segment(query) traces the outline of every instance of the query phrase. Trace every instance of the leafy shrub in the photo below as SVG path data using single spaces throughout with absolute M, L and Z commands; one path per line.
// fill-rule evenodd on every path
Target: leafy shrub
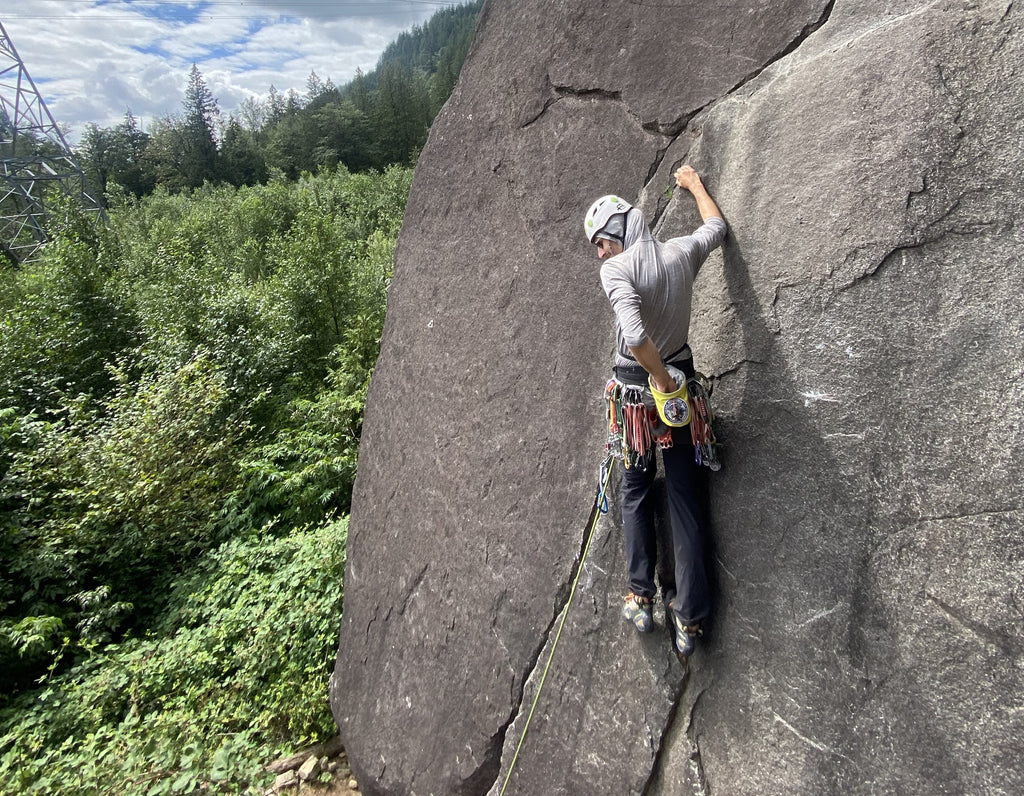
M 314 399 L 293 399 L 274 439 L 254 447 L 241 463 L 243 487 L 228 499 L 226 513 L 232 526 L 300 525 L 347 510 L 356 471 L 357 454 L 368 385 L 379 347 L 396 240 L 376 229 L 367 240 L 364 253 L 354 268 L 350 291 L 359 312 L 349 319 L 342 342 L 331 353 L 332 366 L 322 391 Z
M 137 319 L 145 340 L 140 349 L 151 370 L 181 366 L 201 345 L 229 376 L 229 383 L 241 402 L 270 389 L 285 404 L 297 395 L 308 397 L 321 389 L 335 348 L 346 343 L 347 335 L 362 327 L 367 315 L 383 314 L 394 244 L 400 227 L 412 174 L 411 169 L 394 167 L 383 173 L 350 174 L 342 168 L 286 186 L 278 182 L 241 189 L 206 188 L 191 195 L 171 196 L 160 191 L 147 201 L 127 206 L 115 222 L 122 254 L 117 273 L 118 297 Z
M 0 273 L 0 774 L 0 790 L 55 793 L 186 792 L 209 780 L 225 791 L 256 780 L 268 744 L 293 747 L 331 727 L 325 691 L 339 621 L 344 537 L 368 381 L 377 356 L 395 247 L 412 173 L 410 168 L 355 175 L 343 170 L 250 188 L 206 188 L 172 197 L 161 190 L 144 200 L 121 199 L 106 229 L 69 210 L 42 264 Z
M 177 371 L 148 377 L 138 384 L 125 383 L 99 408 L 82 399 L 71 406 L 61 420 L 39 422 L 25 417 L 20 424 L 21 451 L 15 453 L 2 484 L 10 512 L 8 579 L 19 588 L 23 612 L 39 621 L 46 616 L 64 623 L 60 628 L 85 644 L 105 642 L 134 609 L 151 610 L 162 602 L 158 588 L 217 540 L 215 519 L 222 498 L 236 479 L 235 445 L 248 429 L 243 416 L 227 407 L 224 380 L 202 356 Z
M 0 782 L 13 792 L 48 794 L 121 793 L 187 793 L 207 782 L 215 792 L 232 792 L 265 783 L 268 750 L 291 748 L 334 733 L 325 690 L 336 650 L 341 611 L 347 519 L 277 538 L 261 536 L 229 541 L 205 557 L 194 571 L 171 585 L 168 611 L 148 635 L 99 650 L 68 672 L 50 677 L 39 691 L 24 695 L 0 713 Z
M 174 196 L 159 191 L 144 201 L 128 201 L 111 213 L 109 230 L 69 209 L 43 264 L 1 275 L 0 376 L 0 588 L 0 696 L 42 674 L 59 652 L 66 667 L 84 647 L 116 640 L 126 629 L 144 627 L 165 603 L 163 584 L 186 569 L 194 557 L 233 534 L 322 523 L 348 510 L 367 384 L 377 354 L 395 246 L 412 170 L 393 168 L 383 174 L 336 172 L 253 188 L 211 188 Z
M 112 278 L 117 255 L 116 244 L 109 232 L 72 206 L 66 206 L 52 243 L 46 245 L 44 261 L 20 271 L 0 267 L 0 405 L 17 407 L 22 413 L 46 413 L 59 410 L 67 392 L 104 395 L 112 386 L 107 364 L 138 344 L 138 328 L 130 309 L 121 301 Z M 54 203 L 68 202 L 55 197 Z

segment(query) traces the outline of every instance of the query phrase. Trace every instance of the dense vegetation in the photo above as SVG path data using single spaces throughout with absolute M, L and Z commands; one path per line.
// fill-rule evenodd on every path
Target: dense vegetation
M 393 254 L 411 176 L 410 168 L 394 166 L 385 172 L 354 175 L 344 169 L 250 188 L 213 187 L 173 196 L 164 191 L 114 207 L 105 226 L 68 208 L 42 263 L 0 272 L 0 577 L 0 787 L 18 792 L 69 793 L 104 792 L 103 782 L 114 776 L 117 792 L 189 792 L 198 781 L 249 782 L 274 745 L 293 746 L 332 730 L 325 692 L 340 619 L 347 512 L 366 388 L 378 347 Z
M 109 208 L 105 219 L 83 213 L 70 199 L 48 198 L 52 221 L 42 259 L 29 263 L 0 262 L 0 726 L 0 792 L 44 794 L 242 792 L 266 785 L 267 759 L 335 732 L 326 694 L 342 607 L 347 518 L 367 384 L 378 350 L 394 249 L 411 178 L 411 164 L 462 65 L 480 1 L 441 12 L 388 47 L 376 70 L 339 89 L 312 75 L 304 98 L 292 92 L 249 105 L 225 123 L 197 68 L 192 71 L 181 114 L 143 133 L 130 115 L 114 129 L 89 128 L 79 155 Z
M 468 49 L 482 0 L 440 10 L 423 25 L 401 35 L 383 53 L 375 69 L 340 88 L 312 72 L 303 95 L 291 90 L 283 94 L 271 85 L 266 101 L 250 100 L 225 118 L 199 70 L 193 66 L 180 115 L 161 120 L 150 133 L 142 131 L 129 111 L 121 124 L 111 128 L 88 127 L 77 152 L 91 183 L 102 193 L 114 182 L 136 196 L 147 195 L 158 184 L 172 192 L 200 186 L 208 182 L 239 186 L 259 184 L 278 171 L 288 178 L 342 164 L 351 171 L 381 170 L 393 163 L 410 163 L 425 141 L 430 124 L 452 91 Z

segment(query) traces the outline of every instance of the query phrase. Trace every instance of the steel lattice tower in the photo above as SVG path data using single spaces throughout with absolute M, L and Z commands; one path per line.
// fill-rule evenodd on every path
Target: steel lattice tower
M 29 262 L 37 258 L 38 250 L 47 239 L 47 219 L 46 196 L 54 187 L 80 199 L 85 209 L 102 213 L 102 206 L 91 193 L 83 171 L 74 158 L 62 132 L 50 113 L 1 22 L 0 25 L 0 251 L 16 264 Z

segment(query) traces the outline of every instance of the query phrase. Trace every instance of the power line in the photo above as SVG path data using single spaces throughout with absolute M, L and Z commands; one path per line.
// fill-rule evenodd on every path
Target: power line
M 378 3 L 373 0 L 296 0 L 287 2 L 287 6 L 335 8 L 339 6 L 361 5 L 372 6 L 405 4 L 410 5 L 458 5 L 456 1 L 446 2 L 439 0 L 382 0 Z M 148 6 L 171 6 L 192 7 L 196 5 L 196 0 L 118 0 L 118 2 L 106 2 L 96 8 L 108 8 L 118 6 L 132 8 Z M 200 0 L 203 6 L 246 6 L 269 7 L 269 3 L 261 3 L 244 0 Z M 61 5 L 82 4 L 96 4 L 98 0 L 61 0 Z
M 385 0 L 381 3 L 370 0 L 330 0 L 326 2 L 318 0 L 298 0 L 286 3 L 288 7 L 333 9 L 357 6 L 373 8 L 402 5 L 443 6 L 460 5 L 456 0 Z M 197 4 L 192 0 L 125 0 L 97 5 L 97 0 L 62 0 L 61 5 L 89 5 L 97 9 L 119 8 L 126 9 L 137 9 L 171 7 L 176 6 L 185 9 L 195 8 Z M 243 6 L 270 9 L 274 6 L 242 0 L 206 0 L 201 3 L 201 8 L 213 6 L 225 6 L 234 7 Z
M 288 4 L 288 8 L 278 8 L 236 0 L 209 0 L 198 7 L 194 3 L 140 0 L 96 5 L 96 0 L 63 0 L 62 6 L 77 5 L 99 13 L 106 20 L 136 19 L 147 16 L 150 11 L 167 11 L 176 7 L 196 18 L 229 19 L 246 19 L 268 17 L 290 17 L 299 16 L 303 10 L 320 10 L 340 12 L 333 16 L 378 16 L 399 15 L 408 13 L 416 8 L 442 8 L 460 5 L 453 0 L 396 0 L 386 3 L 376 3 L 365 0 L 340 0 L 336 2 L 318 2 L 314 0 L 301 0 Z M 4 18 L 21 20 L 66 19 L 81 17 L 81 11 L 70 12 L 20 12 L 6 13 Z M 206 11 L 207 8 L 235 9 L 241 6 L 248 8 L 244 12 L 233 14 Z
M 232 15 L 200 12 L 191 20 L 184 20 L 190 22 L 199 19 L 214 19 L 219 20 L 244 19 L 302 18 L 301 15 L 284 13 L 276 14 L 246 14 Z M 65 20 L 76 19 L 76 15 L 53 15 L 5 14 L 4 19 L 9 20 L 27 21 L 40 20 Z M 365 11 L 363 12 L 347 12 L 336 17 L 340 19 L 358 17 L 369 17 L 400 16 L 408 13 L 408 11 L 389 11 L 373 12 Z M 129 21 L 147 17 L 141 14 L 133 15 L 105 15 L 100 18 L 104 21 Z M 439 8 L 447 6 L 444 4 L 438 4 Z

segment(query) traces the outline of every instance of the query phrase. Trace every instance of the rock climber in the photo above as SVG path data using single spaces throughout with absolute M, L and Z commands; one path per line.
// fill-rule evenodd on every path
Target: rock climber
M 727 227 L 719 209 L 693 168 L 685 164 L 674 172 L 676 186 L 690 192 L 704 223 L 690 235 L 659 242 L 652 235 L 641 211 L 619 197 L 608 195 L 595 201 L 583 221 L 588 240 L 598 248 L 601 280 L 616 320 L 615 381 L 623 386 L 668 395 L 676 393 L 695 372 L 688 341 L 693 283 L 698 271 L 711 252 L 723 243 Z M 661 432 L 672 436 L 661 445 L 674 556 L 674 583 L 662 583 L 662 598 L 674 632 L 676 652 L 681 659 L 690 656 L 710 610 L 710 595 L 704 560 L 704 536 L 707 531 L 707 470 L 696 463 L 688 427 L 662 428 Z M 637 466 L 623 468 L 621 502 L 629 585 L 622 616 L 643 633 L 653 629 L 652 602 L 656 595 L 655 573 L 657 554 L 652 487 L 657 471 L 657 457 L 651 453 Z

